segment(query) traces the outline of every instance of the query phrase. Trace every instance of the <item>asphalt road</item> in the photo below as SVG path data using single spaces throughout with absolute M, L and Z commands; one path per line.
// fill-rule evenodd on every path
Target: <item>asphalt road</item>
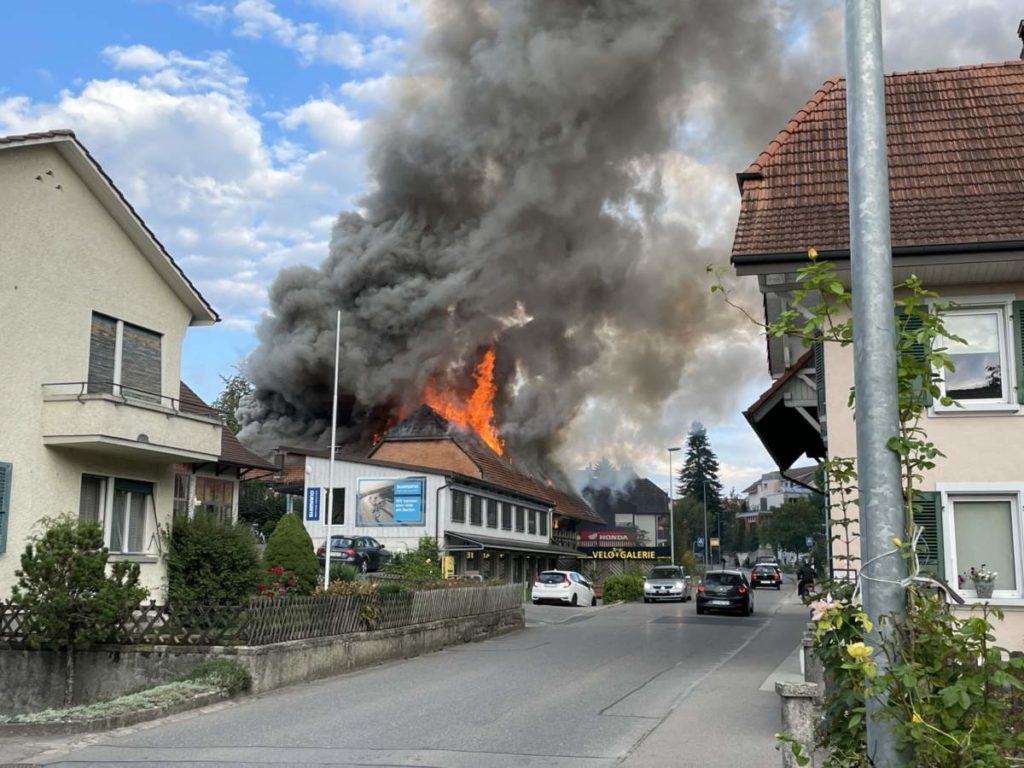
M 527 630 L 515 634 L 228 703 L 116 732 L 20 745 L 19 763 L 57 766 L 403 766 L 453 768 L 544 766 L 554 768 L 670 766 L 729 767 L 779 763 L 772 734 L 779 729 L 779 702 L 771 687 L 772 678 L 789 668 L 807 615 L 789 585 L 781 592 L 757 591 L 754 617 L 696 616 L 693 604 L 632 604 L 593 608 L 527 605 Z M 0 763 L 12 758 L 1 748 Z

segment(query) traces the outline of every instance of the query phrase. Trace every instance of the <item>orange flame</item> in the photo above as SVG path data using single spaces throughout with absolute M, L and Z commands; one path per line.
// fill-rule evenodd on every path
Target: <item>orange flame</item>
M 428 384 L 423 394 L 423 401 L 446 419 L 460 427 L 472 429 L 499 455 L 503 454 L 504 445 L 494 424 L 494 401 L 497 389 L 494 383 L 495 350 L 491 347 L 485 353 L 474 371 L 475 388 L 465 402 L 451 388 L 438 388 L 434 381 Z

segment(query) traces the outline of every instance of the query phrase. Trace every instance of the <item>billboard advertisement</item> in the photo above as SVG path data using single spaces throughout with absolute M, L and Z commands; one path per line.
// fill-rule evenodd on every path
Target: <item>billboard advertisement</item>
M 586 548 L 637 547 L 637 535 L 635 531 L 612 530 L 586 530 L 580 532 L 580 538 L 579 547 Z
M 423 525 L 425 521 L 425 478 L 419 477 L 409 478 L 363 479 L 358 480 L 358 487 L 355 525 L 360 526 L 404 526 Z

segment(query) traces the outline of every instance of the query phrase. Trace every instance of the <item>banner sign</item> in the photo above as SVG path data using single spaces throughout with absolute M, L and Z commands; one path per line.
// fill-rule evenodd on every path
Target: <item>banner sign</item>
M 395 525 L 400 526 L 421 525 L 425 524 L 425 478 L 359 479 L 358 486 L 356 517 L 355 525 L 360 526 L 380 526 Z
M 635 547 L 637 536 L 635 531 L 609 530 L 580 531 L 579 548 L 588 548 Z
M 648 560 L 655 560 L 659 555 L 655 548 L 633 548 L 629 549 L 617 548 L 598 550 L 590 552 L 589 557 L 596 559 Z
M 305 521 L 318 521 L 320 517 L 320 503 L 321 489 L 317 487 L 310 487 L 306 489 L 305 512 Z

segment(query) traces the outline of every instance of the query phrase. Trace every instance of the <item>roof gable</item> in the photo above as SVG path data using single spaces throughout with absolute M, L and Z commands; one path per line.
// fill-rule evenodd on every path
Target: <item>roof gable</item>
M 43 145 L 52 146 L 76 172 L 133 243 L 149 262 L 175 295 L 191 312 L 193 325 L 208 325 L 219 321 L 219 316 L 189 279 L 98 163 L 70 130 L 52 130 L 22 135 L 0 136 L 0 151 L 14 151 L 20 148 Z
M 1024 60 L 1001 63 L 888 75 L 884 78 L 889 159 L 892 241 L 894 249 L 940 247 L 980 244 L 1020 244 L 1024 239 L 1024 137 L 1020 117 L 1024 104 Z M 824 255 L 849 253 L 845 83 L 844 77 L 828 80 L 747 168 L 737 176 L 743 198 L 731 255 L 736 264 L 755 256 L 804 254 L 812 246 Z

